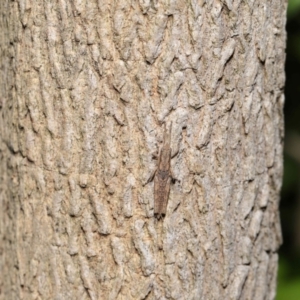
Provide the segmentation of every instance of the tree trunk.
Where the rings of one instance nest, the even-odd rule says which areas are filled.
[[[0,1],[1,114],[0,217],[0,299],[205,299],[275,299],[278,250],[281,240],[278,206],[282,175],[282,166],[285,39],[285,19],[286,1],[194,0],[44,1]],[[159,153],[164,141],[164,123],[170,131],[172,178],[166,216],[158,220],[154,215],[154,182],[152,176],[157,167]]]

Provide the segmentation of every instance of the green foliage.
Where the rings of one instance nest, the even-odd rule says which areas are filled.
[[[298,175],[298,169],[297,162],[289,156],[285,154],[284,159],[284,175],[283,180],[282,193],[283,195],[296,188],[298,180],[297,181]]]
[[[290,270],[292,267],[288,261],[283,258],[280,258],[279,266],[278,281],[278,288],[276,300],[299,300],[300,296],[300,275],[295,277],[296,276],[291,276],[291,270]]]
[[[288,3],[288,8],[287,13],[288,19],[294,18],[300,10],[300,0],[289,0]]]
[[[300,300],[300,259],[299,246],[295,243],[297,231],[296,228],[296,221],[300,219],[299,212],[299,186],[300,162],[291,157],[285,153],[284,162],[284,177],[280,207],[283,237],[284,242],[280,250],[279,259],[278,287],[276,300]],[[300,86],[299,82],[300,74],[300,0],[289,0],[288,4],[287,21],[287,30],[288,36],[286,54],[287,52],[286,63],[286,85],[285,92],[286,98],[285,109],[285,125],[286,135],[293,133],[300,135]]]

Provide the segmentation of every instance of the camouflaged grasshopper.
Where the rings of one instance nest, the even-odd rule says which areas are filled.
[[[157,169],[154,174],[154,216],[158,219],[165,216],[167,208],[168,201],[170,190],[170,185],[172,176],[171,167],[171,149],[170,145],[171,139],[171,134],[172,122],[170,125],[169,131],[167,134],[166,124],[164,130],[164,138],[163,145],[160,151],[158,160],[158,164]]]

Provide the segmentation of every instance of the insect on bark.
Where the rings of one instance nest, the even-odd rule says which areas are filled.
[[[162,218],[166,213],[169,195],[170,191],[171,175],[171,149],[170,145],[172,122],[170,125],[169,131],[167,134],[166,124],[164,130],[164,138],[163,145],[160,151],[158,160],[158,164],[157,169],[154,175],[154,216],[158,219]]]

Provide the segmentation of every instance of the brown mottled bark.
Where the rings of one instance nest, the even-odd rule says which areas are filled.
[[[285,19],[286,1],[197,0],[83,1],[12,1],[0,1],[0,98],[0,189],[0,299],[266,299],[275,299],[278,250],[281,240],[278,206],[282,175],[283,103],[285,44]],[[157,165],[156,155],[163,142],[163,122],[172,125],[171,143],[172,153],[171,167],[175,180],[171,185],[166,217],[158,222],[153,215],[154,199],[153,182],[147,182]]]

